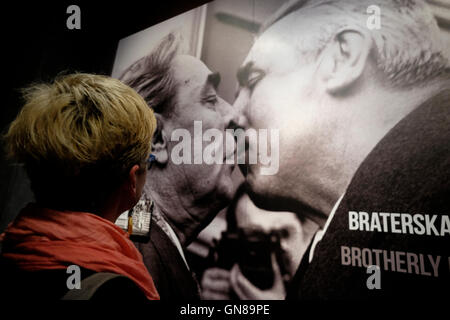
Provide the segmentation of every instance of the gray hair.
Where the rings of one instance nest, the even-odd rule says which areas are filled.
[[[152,108],[155,112],[168,114],[173,110],[177,87],[177,83],[174,79],[171,64],[178,51],[179,40],[174,33],[170,33],[162,39],[158,46],[152,52],[135,62],[125,70],[119,78],[122,82],[136,90],[144,99],[150,108]]]
[[[314,17],[326,19],[315,19],[316,27],[320,30],[311,36],[309,45],[296,45],[302,52],[312,54],[316,57],[340,28],[348,26],[356,26],[370,31],[373,42],[373,51],[377,66],[387,77],[392,85],[402,87],[420,84],[442,76],[449,77],[450,69],[437,23],[427,5],[421,0],[296,0],[287,2],[260,28],[260,34],[283,18],[291,14],[300,14],[306,9],[310,10]],[[368,16],[366,12],[370,5],[379,5],[380,9],[381,30],[369,30],[366,24]]]

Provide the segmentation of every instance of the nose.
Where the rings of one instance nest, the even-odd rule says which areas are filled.
[[[224,125],[226,129],[234,129],[238,127],[238,124],[239,114],[235,108],[224,100],[221,99],[222,104],[220,110],[221,113],[224,120]]]
[[[245,92],[239,91],[235,101],[233,105],[233,108],[237,114],[235,121],[237,127],[240,127],[245,129],[249,127],[247,112],[249,111],[247,110],[248,104],[248,98]]]

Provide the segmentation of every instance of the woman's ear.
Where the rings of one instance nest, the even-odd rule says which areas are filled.
[[[167,137],[165,128],[164,123],[164,118],[159,114],[155,112],[155,116],[157,121],[157,127],[153,137],[152,144],[152,154],[154,154],[156,158],[156,162],[160,165],[166,165],[168,161],[168,152],[169,154],[168,148]]]
[[[347,28],[339,31],[332,40],[322,52],[320,59],[318,70],[320,79],[327,92],[331,94],[335,94],[348,89],[355,84],[362,75],[367,64],[372,46],[372,41],[370,37],[367,33],[354,29]]]
[[[129,184],[129,188],[131,192],[131,193],[135,194],[137,189],[138,189],[138,176],[140,168],[140,166],[139,165],[135,165],[130,169],[129,174],[128,180]]]

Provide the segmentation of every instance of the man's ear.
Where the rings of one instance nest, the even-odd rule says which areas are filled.
[[[372,45],[372,41],[368,34],[354,29],[342,29],[337,33],[333,39],[322,52],[318,69],[320,79],[323,83],[327,92],[331,94],[335,94],[348,89],[361,77],[368,61]]]
[[[163,117],[159,114],[155,112],[155,116],[157,121],[157,127],[153,137],[152,144],[152,154],[154,154],[156,158],[156,162],[161,165],[166,165],[168,161],[168,139],[164,125],[164,121]]]

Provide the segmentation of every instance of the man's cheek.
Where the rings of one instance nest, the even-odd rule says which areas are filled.
[[[256,129],[267,129],[270,127],[270,123],[276,122],[277,113],[274,110],[274,103],[270,99],[266,99],[265,96],[257,96],[251,100],[251,106],[250,111],[248,114],[248,119],[250,124]]]
[[[278,90],[265,86],[259,90],[258,94],[254,94],[251,101],[251,116],[255,118],[258,117],[258,121],[273,122],[278,122],[285,114],[290,112],[289,108],[291,105],[292,93],[286,92],[283,90]]]

